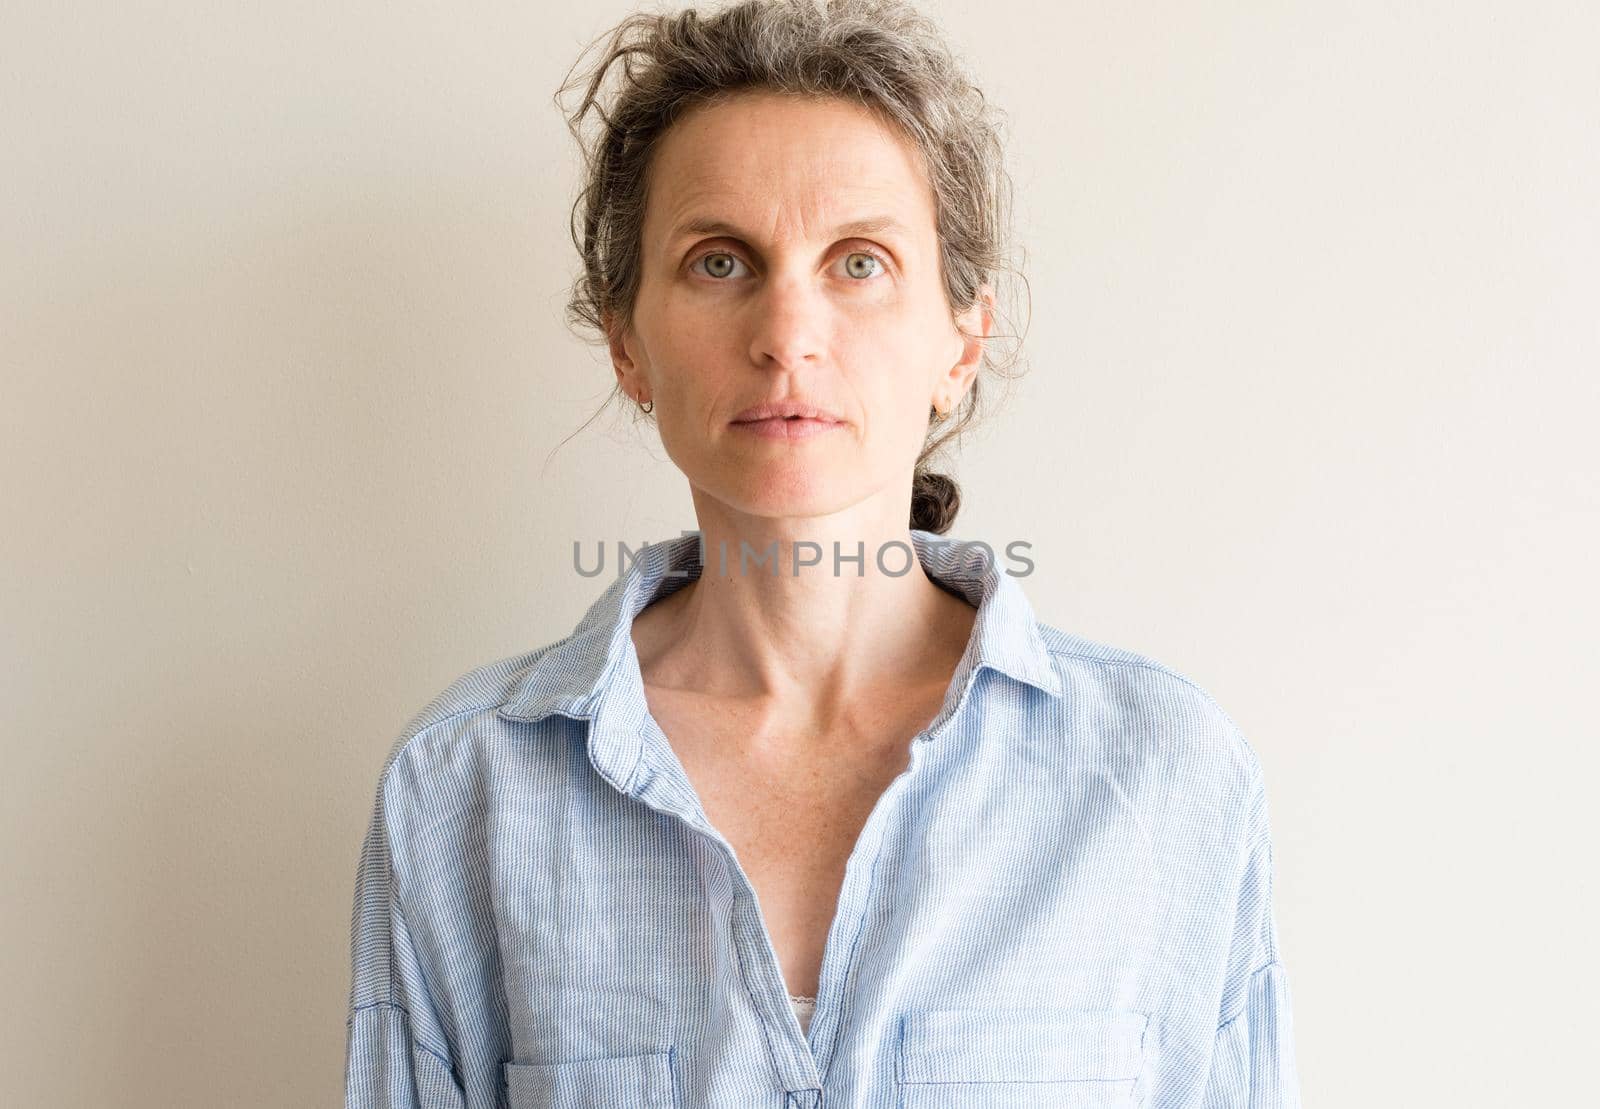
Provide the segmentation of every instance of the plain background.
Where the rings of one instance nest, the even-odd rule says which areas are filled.
[[[628,10],[625,3],[7,4],[0,50],[0,333],[4,543],[3,1018],[4,1104],[297,1107],[340,1103],[353,877],[381,763],[403,723],[464,670],[560,638],[604,585],[570,571],[574,537],[642,542],[695,526],[686,487],[651,431],[612,411],[584,427],[611,387],[609,364],[560,319],[576,258],[566,234],[576,155],[551,96],[581,48]],[[1581,1100],[1597,1031],[1593,806],[1600,313],[1600,18],[1590,3],[986,3],[929,5],[1010,121],[1019,228],[1033,295],[1028,376],[959,456],[966,503],[953,535],[1034,542],[1027,596],[1048,623],[1163,660],[1210,690],[1264,761],[1275,846],[1276,898],[1307,1106],[1524,1106]]]

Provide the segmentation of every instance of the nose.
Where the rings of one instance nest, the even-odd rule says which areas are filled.
[[[798,369],[819,361],[825,349],[827,306],[825,297],[802,277],[782,276],[774,274],[757,295],[752,311],[754,316],[750,345],[750,355],[754,364],[763,368]]]

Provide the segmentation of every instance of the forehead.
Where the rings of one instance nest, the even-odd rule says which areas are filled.
[[[864,107],[836,99],[812,99],[764,93],[748,93],[686,113],[663,136],[652,160],[645,233],[658,239],[695,220],[724,220],[777,236],[822,236],[837,223],[866,215],[890,215],[909,229],[933,234],[933,198],[916,149],[893,128]]]

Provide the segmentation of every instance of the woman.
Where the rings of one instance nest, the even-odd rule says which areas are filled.
[[[650,415],[692,491],[699,532],[653,544],[603,592],[567,639],[467,673],[410,722],[386,762],[361,860],[354,923],[346,1105],[531,1109],[549,1106],[1260,1106],[1297,1104],[1286,985],[1270,898],[1271,852],[1260,764],[1227,716],[1197,687],[1158,663],[1039,623],[1013,575],[976,547],[941,540],[958,506],[954,483],[926,470],[931,451],[972,417],[988,358],[1007,208],[995,122],[928,22],[902,3],[756,1],[713,15],[635,15],[615,29],[574,122],[600,111],[577,241],[586,266],[572,308],[607,341],[620,390]],[[620,59],[627,77],[602,110],[602,81]]]

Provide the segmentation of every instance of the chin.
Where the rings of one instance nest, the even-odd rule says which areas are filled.
[[[746,475],[747,480],[722,485],[725,495],[718,495],[715,484],[703,487],[734,509],[747,515],[771,518],[806,518],[824,516],[838,512],[861,500],[862,492],[853,481],[828,480],[827,475],[813,472],[790,475]]]

